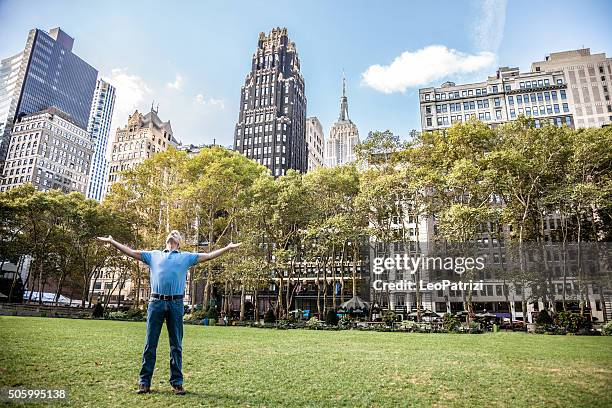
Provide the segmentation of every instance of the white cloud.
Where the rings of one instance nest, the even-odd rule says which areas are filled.
[[[394,59],[392,63],[385,66],[376,64],[369,67],[362,75],[362,83],[374,89],[385,93],[404,92],[409,88],[427,85],[452,75],[472,73],[488,68],[495,63],[495,54],[485,51],[475,54],[466,54],[442,45],[431,45],[413,52],[407,50]]]
[[[212,97],[206,99],[204,95],[202,94],[197,94],[194,99],[194,103],[202,105],[209,106],[222,110],[225,108],[224,102],[223,99],[216,99]]]
[[[179,74],[177,74],[175,78],[174,82],[169,82],[165,85],[170,89],[175,90],[181,90],[184,82],[183,77]]]
[[[473,3],[476,10],[475,14],[481,16],[473,28],[472,34],[476,48],[482,50],[496,52],[500,45],[503,37],[506,15],[507,0],[484,0]]]
[[[128,115],[133,113],[137,109],[145,110],[144,104],[150,102],[153,91],[144,80],[140,76],[128,73],[127,69],[123,68],[115,68],[111,70],[110,76],[103,78],[116,88],[116,97],[114,111],[111,128],[113,132],[116,127],[126,123]]]

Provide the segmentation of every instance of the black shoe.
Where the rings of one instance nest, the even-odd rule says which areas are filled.
[[[150,393],[151,391],[150,386],[145,385],[143,384],[139,384],[139,390],[138,388],[137,394],[143,394]]]
[[[174,385],[172,386],[174,394],[177,395],[184,395],[186,394],[186,390],[184,388],[181,384],[177,384],[179,385]]]

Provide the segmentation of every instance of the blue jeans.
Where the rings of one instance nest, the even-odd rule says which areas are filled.
[[[161,330],[164,321],[165,319],[168,332],[170,347],[170,384],[174,386],[179,385],[183,383],[182,367],[182,352],[183,320],[184,308],[182,299],[170,301],[155,299],[151,299],[148,304],[147,321],[146,341],[142,357],[142,366],[140,372],[140,383],[150,387],[156,360],[156,351]]]

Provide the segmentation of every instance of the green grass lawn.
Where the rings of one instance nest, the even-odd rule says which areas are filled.
[[[147,395],[135,395],[145,330],[145,323],[40,318],[0,317],[0,388],[68,389],[68,405],[81,407],[120,406],[172,407],[185,406],[464,406],[555,406],[612,407],[612,337],[547,336],[510,333],[475,335],[387,333],[350,331],[275,330],[250,328],[186,326],[184,340],[184,371],[187,396],[174,396],[168,383],[169,369],[167,336],[164,331],[158,350],[158,361],[152,386],[154,393]]]

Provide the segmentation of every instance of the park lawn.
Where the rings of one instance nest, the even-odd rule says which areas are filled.
[[[185,326],[183,364],[187,396],[174,396],[168,383],[169,371],[167,334],[163,333],[158,350],[158,361],[152,386],[154,393],[147,395],[135,395],[145,328],[144,322],[132,322],[13,317],[0,317],[0,388],[45,389],[68,389],[69,401],[50,406],[107,407],[254,406],[320,407],[325,406],[483,406],[554,406],[583,407],[612,406],[612,337],[549,336],[508,333],[473,335],[387,333],[355,331],[329,331],[285,330],[227,327]]]

